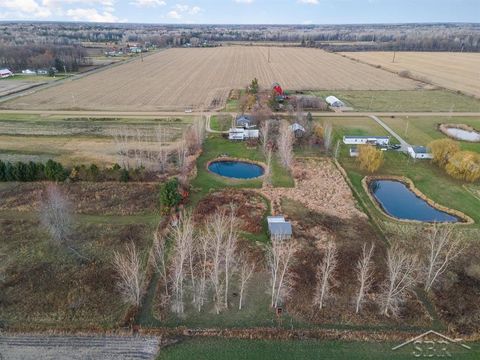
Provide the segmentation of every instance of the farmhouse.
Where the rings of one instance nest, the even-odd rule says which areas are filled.
[[[8,69],[0,69],[0,78],[5,78],[15,75]]]
[[[306,131],[304,127],[297,123],[295,123],[291,125],[290,124],[289,128],[294,134],[296,138],[302,137],[305,133]]]
[[[236,126],[239,127],[247,128],[251,127],[253,122],[253,118],[252,117],[248,115],[242,114],[243,115],[239,115],[236,119]]]
[[[340,100],[334,96],[329,96],[326,98],[326,102],[332,107],[340,108],[341,107],[345,107],[345,104]]]
[[[343,143],[349,145],[357,145],[366,144],[384,146],[389,145],[390,137],[366,136],[344,136],[343,139]]]
[[[291,223],[285,220],[284,216],[267,216],[268,229],[271,236],[277,239],[289,239],[292,235],[292,227]]]
[[[428,148],[424,146],[412,146],[407,148],[408,153],[412,158],[417,159],[433,159],[433,155],[429,152]]]
[[[242,140],[254,138],[259,138],[259,130],[253,129],[235,128],[231,128],[229,131],[229,140]]]

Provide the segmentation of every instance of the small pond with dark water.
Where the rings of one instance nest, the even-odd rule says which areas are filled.
[[[409,189],[407,185],[402,182],[394,180],[372,180],[369,184],[369,188],[372,194],[386,213],[396,218],[404,220],[413,220],[425,222],[457,222],[461,221],[458,217],[437,209],[419,197]]]
[[[247,162],[241,161],[215,161],[209,164],[208,169],[212,172],[222,176],[231,178],[240,179],[251,179],[259,177],[264,174],[264,170],[262,166],[255,164]]]

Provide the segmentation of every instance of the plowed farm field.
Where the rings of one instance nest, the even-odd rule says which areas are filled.
[[[447,53],[411,52],[397,52],[393,63],[393,52],[353,52],[349,53],[343,53],[347,56],[375,66],[379,65],[391,71],[397,72],[408,71],[417,78],[425,79],[433,84],[453,90],[459,90],[468,94],[480,97],[480,54],[476,53]]]
[[[280,82],[284,88],[294,90],[319,90],[323,89],[352,90],[408,90],[422,87],[420,83],[400,77],[392,73],[333,54],[317,49],[261,47],[219,47],[204,49],[171,49],[119,66],[115,67],[72,81],[3,103],[0,107],[15,109],[62,110],[106,110],[137,111],[182,110],[186,108],[201,109],[214,109],[223,106],[231,89],[244,88],[254,77],[258,77],[261,87],[270,87],[273,82]]]

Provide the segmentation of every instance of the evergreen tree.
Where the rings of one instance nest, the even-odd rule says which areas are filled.
[[[0,182],[6,181],[5,176],[5,169],[6,165],[1,159],[0,162]]]

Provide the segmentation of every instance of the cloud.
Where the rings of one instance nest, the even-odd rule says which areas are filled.
[[[171,19],[183,19],[185,15],[196,15],[204,11],[203,10],[203,9],[197,6],[193,6],[180,4],[176,4],[176,5],[172,7],[172,10],[168,12],[166,16]]]
[[[153,7],[165,6],[166,4],[166,2],[162,0],[135,0],[131,2],[130,3],[130,4],[140,7],[146,8]]]
[[[319,0],[296,0],[300,3],[304,4],[317,5],[319,4]]]
[[[66,14],[72,19],[76,21],[101,22],[117,22],[120,20],[110,12],[104,10],[101,14],[96,8],[77,8],[75,9],[71,9],[67,10]]]
[[[7,9],[8,12],[4,14],[3,13],[4,17],[9,17],[11,16],[23,18],[45,18],[51,16],[51,11],[48,7],[44,6],[35,0],[4,0],[0,2],[0,7]]]
[[[234,0],[234,2],[241,4],[251,4],[255,1],[253,0]]]

